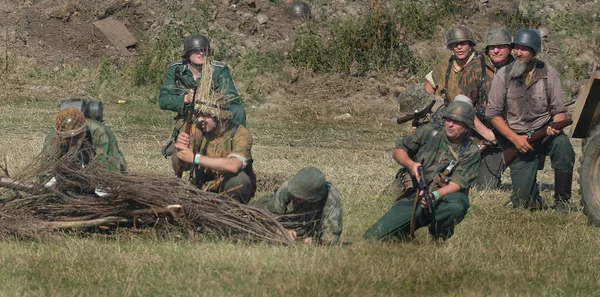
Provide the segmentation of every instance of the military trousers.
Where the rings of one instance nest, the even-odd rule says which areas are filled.
[[[237,201],[244,204],[248,203],[254,195],[256,190],[256,185],[245,171],[241,171],[236,174],[226,174],[219,188],[219,193],[225,192],[227,196],[228,196]]]
[[[537,171],[540,160],[539,155],[549,155],[552,169],[556,172],[572,172],[574,167],[575,153],[568,137],[564,133],[554,136],[547,136],[533,146],[535,151],[520,155],[509,165],[512,182],[512,187],[511,200],[515,208],[523,206],[530,207],[537,203],[537,198],[539,195],[539,189],[537,183]]]
[[[503,172],[505,168],[502,155],[503,151],[500,147],[492,146],[488,146],[481,154],[480,169],[478,177],[477,176],[476,184],[484,189],[498,189],[501,185],[501,177]]]
[[[453,235],[455,226],[464,219],[470,206],[468,196],[462,193],[450,193],[437,203],[433,214],[424,213],[422,208],[419,204],[415,214],[415,229],[427,226],[431,235],[436,237],[447,239]],[[403,199],[394,203],[390,210],[386,213],[372,226],[364,233],[364,238],[368,240],[380,240],[403,239],[408,238],[410,231],[410,223],[414,201],[414,199],[407,200]]]

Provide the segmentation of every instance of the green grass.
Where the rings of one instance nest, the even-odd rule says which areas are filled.
[[[263,120],[250,110],[249,122],[255,141],[253,151],[257,171],[291,175],[303,166],[317,165],[341,191],[344,209],[344,229],[342,240],[351,244],[332,247],[306,246],[269,246],[199,238],[186,240],[171,236],[166,237],[119,235],[108,237],[101,235],[86,237],[65,235],[37,240],[7,240],[0,242],[0,279],[0,296],[57,296],[70,295],[93,296],[344,296],[592,296],[600,294],[600,251],[600,229],[587,226],[585,216],[579,212],[561,215],[549,211],[532,213],[501,208],[509,191],[471,191],[471,211],[456,230],[456,235],[441,247],[432,243],[425,229],[419,230],[416,243],[381,243],[365,242],[361,238],[365,230],[390,207],[391,200],[378,194],[391,179],[397,167],[391,159],[390,152],[394,138],[404,134],[399,126],[372,127],[309,122],[283,122]],[[135,100],[125,105],[108,104],[106,113],[107,121],[111,123],[132,170],[170,174],[169,162],[160,156],[158,150],[168,132],[170,115],[149,101]],[[43,136],[53,119],[53,104],[16,102],[4,106],[1,112],[0,130],[5,141],[0,147],[0,152],[9,156],[9,167],[14,170],[23,165],[39,150]],[[541,182],[552,183],[548,164],[540,176]],[[541,194],[549,200],[552,192],[546,190]],[[26,125],[22,118],[35,119]],[[32,133],[20,133],[24,129]]]

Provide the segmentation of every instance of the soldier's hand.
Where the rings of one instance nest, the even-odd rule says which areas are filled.
[[[516,148],[520,153],[526,153],[530,151],[533,151],[533,147],[529,144],[527,135],[517,135],[517,137],[512,140],[512,141]]]
[[[189,103],[193,102],[194,96],[194,90],[192,89],[190,89],[186,95],[184,97],[184,103]]]
[[[184,132],[180,132],[177,136],[176,144],[176,148],[185,146],[186,148],[189,147],[189,146],[191,139],[190,135]]]
[[[297,234],[295,230],[287,230],[289,236],[295,241],[297,238]]]
[[[561,131],[557,129],[555,129],[550,126],[548,126],[546,130],[546,133],[549,135],[558,135]]]
[[[413,126],[408,129],[408,134],[411,134],[415,132],[417,128],[418,127]]]
[[[497,142],[495,135],[490,129],[486,129],[488,130],[482,135],[485,140],[493,144],[496,144]]]
[[[421,166],[421,163],[417,162],[413,162],[413,164],[408,168],[412,174],[416,178],[417,182],[420,182],[420,177],[418,173],[418,167]]]

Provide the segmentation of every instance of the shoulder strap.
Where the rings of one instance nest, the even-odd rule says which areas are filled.
[[[452,68],[454,60],[454,56],[451,56],[448,61],[449,63],[446,70],[445,75],[444,87],[440,92],[440,96],[441,94],[445,101],[446,102],[450,101],[450,99],[448,93],[448,84],[450,72]]]
[[[231,132],[230,139],[230,149],[232,152],[233,148],[233,139],[238,129],[240,124],[236,122],[235,122]]]
[[[507,96],[510,86],[510,72],[512,71],[513,63],[510,64],[505,66],[505,72],[506,70],[505,77],[505,83],[504,102],[504,108],[503,106],[504,114],[504,118],[506,122],[507,120],[508,107],[507,104]]]

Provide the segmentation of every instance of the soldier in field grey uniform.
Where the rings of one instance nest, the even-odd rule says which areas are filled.
[[[568,203],[571,196],[572,176],[575,154],[568,137],[561,131],[548,127],[545,131],[549,134],[535,145],[535,149],[528,142],[528,133],[539,129],[552,122],[558,122],[567,118],[559,75],[555,69],[547,63],[538,59],[537,55],[541,50],[541,37],[538,31],[530,29],[520,29],[515,34],[512,44],[515,61],[499,70],[493,80],[486,111],[486,115],[498,132],[511,142],[521,154],[509,165],[513,188],[510,201],[505,206],[522,207],[533,210],[546,208],[539,197],[539,190],[536,179],[538,165],[540,161],[540,155],[549,155],[554,173],[555,195],[552,207],[560,211],[568,211]]]
[[[424,198],[415,214],[415,229],[426,226],[435,238],[446,239],[453,235],[455,226],[464,219],[470,206],[468,195],[469,188],[476,178],[479,170],[480,154],[477,146],[471,140],[469,131],[473,128],[474,110],[469,99],[462,95],[458,95],[448,106],[443,115],[444,125],[441,132],[434,130],[440,126],[430,124],[422,126],[413,133],[398,140],[392,155],[395,160],[407,169],[407,173],[419,179],[417,167],[422,166],[424,170],[424,177],[429,184],[429,190],[435,202],[433,215],[422,211],[426,204]],[[391,209],[365,232],[364,238],[372,240],[387,240],[396,238],[405,239],[409,236],[411,216],[417,187],[412,186],[401,193]],[[398,176],[401,180],[404,176]]]
[[[288,230],[292,238],[302,240],[307,243],[338,244],[342,230],[342,205],[339,191],[330,183],[326,181],[325,176],[319,169],[312,167],[304,167],[296,175],[281,185],[274,194],[264,196],[257,201],[258,205],[279,216],[278,218]]]

